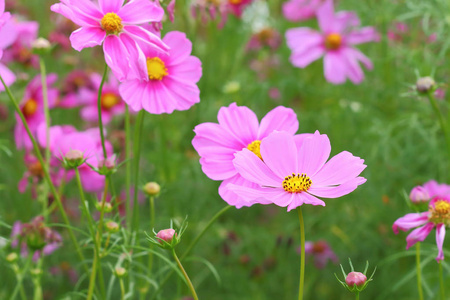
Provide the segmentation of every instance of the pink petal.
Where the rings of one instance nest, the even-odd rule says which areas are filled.
[[[228,184],[227,187],[228,190],[232,191],[240,197],[242,197],[246,202],[251,203],[257,203],[264,204],[273,203],[279,206],[285,207],[290,203],[292,194],[286,192],[281,188],[262,188],[260,187],[256,188],[252,188],[244,186],[232,184]]]
[[[207,147],[222,146],[233,150],[234,152],[239,151],[246,147],[246,145],[240,142],[230,133],[226,130],[222,128],[219,124],[213,123],[203,123],[196,126],[194,130],[196,136],[193,140],[193,146],[202,157],[202,148]]]
[[[444,260],[443,243],[445,238],[446,229],[445,228],[445,224],[438,224],[436,227],[436,241],[438,249],[439,250],[438,255],[436,258],[436,259],[438,263],[443,260]]]
[[[238,107],[235,102],[226,107],[222,107],[219,111],[218,116],[218,121],[221,126],[226,129],[235,136],[237,140],[238,140],[245,145],[249,144],[257,139],[257,135],[259,124],[258,120],[256,116],[253,111],[246,107]]]
[[[170,47],[170,54],[169,59],[170,65],[175,65],[181,63],[188,58],[192,51],[192,45],[191,41],[187,38],[185,33],[176,31],[171,32],[167,33],[162,41]]]
[[[242,151],[236,153],[233,162],[236,169],[242,177],[261,186],[274,187],[281,187],[283,179],[274,174],[270,168],[267,165],[263,163],[261,159],[252,152],[247,149],[243,149]]]
[[[319,33],[308,28],[296,28],[292,29],[289,29],[286,33],[287,44],[292,51],[290,58],[291,63],[295,66],[301,68],[305,67],[314,61],[318,59],[325,53],[325,49],[323,46],[323,36]]]
[[[212,180],[224,180],[231,177],[236,176],[237,172],[231,160],[226,160],[214,159],[202,157],[200,160],[200,163],[202,167],[202,171]]]
[[[378,33],[374,27],[363,27],[363,28],[355,30],[352,31],[345,36],[345,41],[350,44],[354,45],[375,41],[379,41],[380,37]]]
[[[120,35],[126,34],[128,35],[139,44],[139,46],[145,54],[151,50],[160,52],[165,53],[170,49],[160,38],[160,37],[149,31],[140,26],[128,25],[123,27],[124,32]]]
[[[159,22],[163,19],[164,11],[161,7],[148,0],[131,0],[121,8],[118,14],[122,19],[124,23],[133,24],[137,25],[152,22]],[[106,1],[111,1],[109,0],[103,0]]]
[[[314,181],[308,192],[309,193],[316,196],[326,198],[337,198],[348,194],[352,192],[360,185],[366,182],[366,178],[358,177],[337,186],[333,186],[317,187],[314,185]]]
[[[298,149],[298,173],[304,173],[312,179],[315,174],[320,170],[327,160],[329,156],[331,151],[331,147],[330,142],[326,134],[321,135],[317,130],[314,135],[309,138],[305,139],[300,149]]]
[[[432,198],[438,196],[442,197],[446,196],[450,196],[450,186],[446,184],[440,184],[438,183],[434,180],[430,180],[423,185],[423,187],[428,193],[431,199]]]
[[[313,185],[318,186],[327,186],[338,185],[348,181],[353,178],[357,177],[367,166],[363,164],[364,160],[358,157],[354,156],[349,152],[344,151],[332,157],[315,175],[314,178]]]
[[[346,81],[347,67],[343,59],[341,54],[337,51],[333,51],[325,53],[324,62],[324,71],[326,80],[334,84],[341,84]]]
[[[182,79],[175,76],[168,76],[164,78],[161,84],[166,93],[167,98],[172,98],[173,105],[175,110],[186,110],[196,103],[200,103],[200,91],[197,85],[193,83],[187,82]]]
[[[255,201],[249,201],[244,199],[234,192],[228,189],[227,186],[229,184],[237,185],[247,187],[254,189],[258,188],[257,185],[245,179],[238,174],[223,181],[219,188],[219,194],[222,198],[224,200],[230,205],[232,205],[239,209],[240,208],[245,206],[247,207],[251,206],[256,203],[263,204],[270,204],[271,202],[262,198],[257,202]]]
[[[106,62],[113,72],[119,81],[123,81],[125,80],[130,68],[128,62],[128,56],[129,58],[128,52],[126,48],[118,36],[114,35],[108,35],[104,41],[103,47],[105,59]]]
[[[406,249],[408,249],[412,246],[418,242],[420,242],[424,241],[434,227],[435,226],[433,223],[429,222],[423,226],[415,229],[408,235],[406,239],[407,243]]]
[[[293,136],[288,133],[280,131],[281,132],[274,132],[262,140],[260,147],[260,152],[263,159],[268,168],[282,180],[276,186],[281,186],[284,178],[294,173],[298,173],[298,165],[297,150]]]
[[[258,139],[260,140],[265,137],[266,137],[275,130],[280,131],[285,131],[294,135],[298,131],[299,123],[297,117],[295,113],[291,108],[287,108],[282,106],[279,106],[267,113],[265,117],[261,121],[258,132]]]
[[[427,212],[423,212],[425,213],[411,213],[404,216],[400,218],[395,221],[392,228],[395,234],[398,234],[398,230],[406,231],[415,227],[420,226],[428,222],[429,213]]]
[[[327,33],[333,30],[334,20],[335,18],[334,13],[334,9],[333,0],[326,0],[324,4],[320,6],[318,10],[316,12],[316,16],[319,24],[319,28],[320,28],[322,32]]]
[[[9,86],[15,82],[16,78],[15,74],[9,69],[4,65],[0,63],[0,74],[3,80],[7,86]],[[5,89],[3,85],[4,84],[0,84],[0,91],[4,91]]]
[[[0,49],[4,49],[8,47],[14,43],[18,37],[18,31],[14,22],[10,21],[11,22],[7,22],[4,26],[0,28]]]
[[[140,111],[142,108],[142,101],[146,100],[148,96],[145,94],[145,90],[146,82],[141,82],[137,80],[132,80],[124,82],[119,86],[119,91],[121,96],[125,103],[126,103],[135,111]]]
[[[77,30],[73,32],[70,37],[71,45],[75,50],[80,51],[85,48],[97,46],[102,44],[106,36],[105,31],[100,28],[96,27],[82,27]]]
[[[124,0],[98,0],[100,8],[103,14],[106,14],[111,12],[116,13],[120,10],[123,4]]]
[[[304,192],[300,192],[302,193],[293,193],[292,196],[291,201],[287,209],[288,212],[304,204],[310,204],[315,206],[318,205],[325,206],[325,202],[315,197],[314,196]]]
[[[187,81],[193,83],[197,83],[202,76],[202,63],[198,58],[193,56],[189,56],[183,61],[179,64],[175,65],[171,65],[169,69],[169,74],[183,81]]]

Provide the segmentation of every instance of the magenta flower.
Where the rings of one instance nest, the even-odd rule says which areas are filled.
[[[154,114],[171,113],[175,110],[187,110],[194,104],[200,102],[200,92],[196,84],[200,79],[202,75],[202,69],[200,60],[196,57],[190,55],[192,50],[192,44],[186,37],[184,33],[175,31],[167,33],[163,40],[167,45],[171,47],[168,54],[155,51],[154,49],[143,44],[138,44],[143,51],[139,53],[139,57],[133,57],[138,63],[136,71],[136,76],[122,83],[119,88],[122,98],[133,110],[137,111],[144,109],[150,113]]]
[[[416,213],[410,213],[396,220],[393,225],[392,228],[395,234],[398,234],[399,229],[403,231],[406,231],[410,229],[415,228],[406,238],[407,243],[406,250],[418,242],[424,241],[434,227],[436,230],[436,242],[438,249],[438,255],[436,259],[438,262],[444,259],[443,246],[445,235],[445,227],[450,225],[450,198],[436,197],[430,201],[428,212]]]
[[[41,80],[40,74],[31,80],[27,86],[22,100],[20,104],[20,108],[28,124],[32,133],[34,134],[41,123],[45,121],[44,110],[44,104]],[[18,114],[16,112],[16,121],[17,121],[14,132],[16,147],[19,149],[32,149],[32,143]],[[57,74],[49,74],[47,77],[47,86],[48,104],[49,108],[53,108],[57,104],[59,93],[57,89],[51,86],[57,81]]]
[[[314,242],[309,241],[305,242],[305,253],[308,255],[313,257],[315,265],[318,269],[323,269],[330,260],[335,264],[338,262],[338,258],[331,248],[327,242],[323,240],[318,241]],[[300,254],[302,249],[299,247],[296,251]]]
[[[3,55],[3,50],[13,44],[17,37],[17,31],[14,23],[10,18],[9,13],[5,13],[0,16],[0,59]],[[5,64],[0,63],[0,74],[2,77],[4,82],[8,86],[15,82],[16,78],[15,74],[4,65]],[[4,1],[0,1],[0,14],[3,8],[4,11]],[[4,84],[0,84],[0,91],[4,91],[5,89],[3,85]]]
[[[214,180],[223,180],[219,188],[219,194],[228,204],[233,205],[240,209],[243,206],[250,206],[255,203],[246,201],[224,187],[231,183],[253,187],[257,187],[252,183],[244,179],[238,172],[233,164],[234,154],[244,149],[250,149],[250,153],[254,155],[258,160],[261,155],[259,147],[262,139],[266,137],[275,130],[282,130],[294,135],[298,129],[298,121],[295,112],[291,109],[280,106],[269,112],[259,123],[256,115],[249,108],[242,106],[240,107],[233,103],[227,107],[223,107],[219,110],[218,117],[218,123],[204,123],[195,127],[194,131],[196,134],[192,142],[195,149],[199,154],[203,172],[210,178]]]
[[[312,135],[302,135],[296,139],[291,134],[284,132],[274,132],[261,141],[260,150],[261,158],[257,157],[250,151],[246,149],[235,154],[234,165],[240,176],[258,186],[255,188],[230,184],[226,187],[248,201],[264,204],[271,203],[284,207],[289,211],[304,204],[319,205],[325,206],[324,202],[316,197],[335,198],[348,194],[364,183],[367,179],[357,176],[365,169],[364,160],[354,156],[346,151],[341,152],[326,162],[329,157],[331,150],[330,142],[327,135],[322,135],[317,131]]]
[[[409,196],[410,200],[415,203],[423,202],[427,202],[434,198],[438,197],[443,198],[450,198],[450,185],[437,183],[435,180],[430,180],[421,186],[417,186],[412,189]]]
[[[4,61],[8,63],[14,61],[22,64],[26,66],[31,66],[37,68],[39,67],[38,57],[32,53],[32,43],[37,39],[38,35],[39,24],[34,21],[19,21],[14,18],[10,21],[16,29],[17,36],[11,46],[4,50],[3,62]]]
[[[79,106],[86,102],[84,96],[89,93],[94,93],[98,90],[98,86],[94,88],[94,84],[91,79],[90,74],[85,71],[81,70],[75,70],[70,72],[64,80],[62,91],[61,101],[57,105],[64,108],[71,108]]]
[[[321,32],[317,32],[309,28],[304,27],[289,29],[286,33],[287,44],[292,51],[290,59],[293,65],[300,68],[304,68],[314,61],[324,56],[324,71],[326,80],[334,84],[343,84],[348,77],[353,83],[358,84],[362,82],[364,78],[364,74],[359,64],[360,61],[367,69],[372,69],[373,66],[370,60],[362,53],[352,46],[378,40],[379,36],[374,27],[364,27],[360,29],[354,28],[360,24],[359,18],[352,12],[341,12],[334,15],[333,0],[327,0],[317,11],[317,18]]]
[[[87,47],[92,47],[103,44],[103,49],[105,56],[105,61],[120,81],[126,80],[129,69],[129,62],[130,52],[136,52],[136,40],[152,48],[164,52],[168,50],[167,46],[154,34],[137,25],[161,21],[164,14],[164,10],[151,1],[145,0],[132,0],[123,5],[124,0],[99,0],[98,5],[88,0],[61,0],[61,2],[51,6],[51,10],[64,16],[80,26],[81,28],[73,32],[70,37],[72,46],[75,50],[80,51]]]
[[[5,0],[0,0],[0,31],[6,23],[10,20],[11,16],[9,12],[5,12]],[[1,58],[1,54],[0,56]]]
[[[125,105],[119,93],[119,81],[111,74],[108,81],[103,86],[101,98],[101,106],[102,120],[104,124],[108,124],[114,116],[124,114],[125,110]],[[94,72],[90,77],[94,89],[81,89],[80,94],[82,101],[87,105],[82,108],[80,112],[82,119],[93,122],[98,122],[98,110],[97,103],[98,91],[102,79],[100,74]]]
[[[325,0],[290,0],[283,3],[282,9],[284,17],[288,20],[294,22],[300,21],[304,21],[315,17],[317,10],[324,1]]]

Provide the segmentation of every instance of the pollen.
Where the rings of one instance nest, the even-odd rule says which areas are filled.
[[[293,173],[292,175],[285,177],[285,178],[283,182],[283,189],[288,192],[291,193],[297,193],[306,192],[310,187],[312,183],[311,179],[305,174],[295,174]]]
[[[331,50],[335,50],[339,49],[342,43],[342,38],[340,34],[336,33],[331,33],[327,35],[325,39],[325,45],[327,49]]]
[[[168,71],[166,67],[165,68],[165,63],[159,58],[157,57],[153,57],[155,58],[147,58],[147,69],[148,75],[150,80],[161,80],[166,76],[168,75]]]
[[[109,110],[111,109],[119,103],[120,101],[119,97],[114,93],[106,93],[101,96],[101,107],[105,110]]]
[[[111,12],[104,15],[101,21],[101,27],[105,30],[107,34],[117,34],[121,32],[123,28],[122,21],[122,19],[116,14]]]
[[[262,160],[262,157],[260,151],[260,147],[261,141],[259,140],[255,140],[247,146],[247,149],[254,153],[255,154]]]
[[[436,224],[443,223],[449,225],[450,225],[450,203],[444,200],[437,200],[434,204],[434,206],[430,204],[430,221],[435,223]]]
[[[37,101],[31,98],[30,98],[24,105],[22,108],[22,113],[23,113],[25,117],[30,117],[36,113],[38,106]]]

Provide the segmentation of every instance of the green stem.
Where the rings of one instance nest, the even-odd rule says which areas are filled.
[[[19,292],[22,299],[23,300],[27,300],[26,294],[24,288],[22,284],[22,275],[19,270],[19,268],[17,264],[14,264],[13,267],[12,267],[16,277],[17,283],[17,284],[14,291],[12,296],[11,299],[13,299],[15,298],[17,293],[16,291],[18,288],[18,292]],[[25,274],[25,269],[24,272]]]
[[[41,76],[42,93],[44,110],[45,121],[46,129],[46,137],[45,158],[46,166],[49,171],[50,168],[50,150],[49,146],[50,142],[50,116],[49,112],[48,93],[47,82],[46,69],[44,60],[40,56],[39,60]],[[48,189],[46,189],[43,199],[43,214],[46,222],[48,218],[47,208],[48,204]]]
[[[153,230],[155,226],[155,219],[154,200],[154,196],[150,196],[149,198],[150,206],[150,229]],[[149,276],[151,276],[153,263],[153,251],[152,251],[149,252],[148,263],[148,270]],[[151,251],[152,250],[153,250],[154,246],[152,243],[150,246]]]
[[[88,294],[86,299],[89,300],[91,300],[93,296],[93,290],[94,292],[96,273],[99,256],[98,252],[96,250],[95,252],[94,259],[93,261],[92,270],[89,283]]]
[[[356,300],[359,300],[359,292],[356,292]]]
[[[73,243],[75,247],[81,262],[85,263],[85,259],[83,254],[73,232],[70,222],[65,211],[58,193],[53,183],[49,174],[49,170],[44,163],[43,158],[38,145],[36,141],[20,108],[16,100],[12,94],[9,88],[5,83],[1,75],[0,76],[0,80],[5,88],[8,95],[13,104],[16,111],[21,119],[23,124],[32,143],[36,156],[40,163],[43,169],[44,177],[48,184],[56,202],[68,231],[70,238]],[[88,270],[87,266],[83,264],[86,271]]]
[[[420,242],[419,242],[417,243],[416,244],[416,260],[417,278],[417,282],[419,297],[420,300],[423,300],[423,293],[421,279],[421,275],[420,256]]]
[[[26,273],[27,273],[32,261],[32,254],[28,256],[28,257],[23,270],[21,271],[23,272],[19,272],[18,268],[15,270],[16,274],[17,282],[14,290],[10,298],[12,300],[14,300],[19,292],[20,291],[22,299],[25,293],[23,289],[24,289],[22,283]],[[26,296],[25,294],[25,298],[26,300]],[[1,75],[0,77],[1,79]]]
[[[298,300],[302,300],[303,298],[304,283],[305,263],[305,239],[304,222],[302,213],[300,205],[297,209],[300,225],[301,247],[300,245],[301,251],[301,255],[300,253],[301,258],[300,269],[299,292]]]
[[[80,195],[82,207],[83,212],[88,221],[89,230],[91,234],[93,241],[95,241],[95,237],[94,226],[93,220],[86,203],[85,197],[83,189],[79,172],[78,168],[75,169],[77,183]]]
[[[34,295],[33,300],[42,300],[43,298],[42,289],[41,284],[40,275],[38,275],[34,278],[33,279],[34,291]]]
[[[133,214],[132,222],[133,226],[133,232],[137,232],[139,222],[138,195],[139,184],[138,179],[139,181],[139,169],[141,149],[141,139],[144,120],[145,115],[145,111],[141,110],[137,116],[137,120],[135,125],[134,142],[133,146],[134,152],[134,170],[135,172],[134,177],[134,181],[135,187],[134,185]]]
[[[445,300],[445,289],[443,277],[443,270],[442,263],[440,262],[438,263],[439,267],[439,271],[440,285],[440,290],[441,300]]]
[[[439,108],[436,100],[433,93],[428,93],[428,98],[436,116],[439,120],[440,126],[445,136],[446,140],[447,148],[449,156],[450,154],[450,136],[446,126],[446,123],[442,114]]]
[[[125,288],[124,283],[122,278],[119,279],[120,284],[121,294],[121,300],[124,300],[125,298]]]
[[[130,230],[131,227],[132,214],[131,207],[130,191],[131,185],[131,160],[130,162],[131,154],[131,140],[130,117],[129,108],[126,104],[125,117],[125,130],[126,134],[125,151],[126,161],[127,159],[126,168],[126,213],[127,225]]]
[[[98,99],[97,103],[98,109],[98,118],[100,134],[104,159],[108,158],[107,157],[107,154],[105,144],[105,140],[103,128],[102,115],[102,105],[101,101],[102,95],[103,86],[105,82],[107,76],[108,68],[107,64],[105,64],[105,68],[103,74],[102,80],[101,81],[98,92]]]
[[[194,300],[198,300],[198,296],[197,295],[194,287],[188,275],[182,265],[176,254],[175,250],[173,247],[172,252],[173,256],[177,263],[186,280],[188,286],[194,299]]]

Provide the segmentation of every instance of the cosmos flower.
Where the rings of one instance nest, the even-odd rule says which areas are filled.
[[[261,157],[256,157],[248,148],[236,153],[233,163],[238,173],[245,179],[255,184],[256,188],[230,184],[226,187],[248,201],[253,201],[263,204],[272,203],[285,208],[289,211],[304,204],[319,205],[325,206],[325,202],[316,197],[335,198],[343,196],[353,191],[360,185],[364,183],[366,179],[358,175],[365,169],[364,160],[354,156],[345,150],[333,157],[327,162],[331,151],[330,141],[326,135],[322,135],[317,131],[312,135],[304,135],[296,139],[290,133],[281,132],[274,132],[261,141],[260,148]]]
[[[35,68],[39,67],[38,57],[32,53],[32,43],[38,38],[38,34],[39,24],[34,21],[19,21],[15,18],[12,18],[10,21],[15,28],[17,35],[14,41],[11,46],[4,50],[4,55],[2,59],[5,62],[9,63],[14,61],[22,64],[26,66],[31,66]]]
[[[436,197],[442,197],[446,198],[450,197],[450,185],[437,183],[435,180],[430,180],[421,186],[417,186],[412,189],[409,196],[410,200],[415,203],[423,202],[427,202]]]
[[[252,35],[246,47],[247,51],[253,50],[257,51],[264,47],[268,47],[272,50],[276,50],[280,46],[281,42],[281,36],[278,31],[274,29],[269,27],[265,27]]]
[[[364,27],[360,29],[354,28],[360,25],[359,19],[353,12],[342,12],[335,14],[332,0],[327,0],[317,11],[317,18],[321,32],[317,32],[307,27],[303,27],[290,29],[286,32],[287,43],[292,52],[290,60],[293,65],[300,68],[304,68],[314,61],[324,56],[324,71],[326,80],[334,84],[343,84],[348,77],[353,83],[358,84],[362,82],[364,78],[364,74],[359,64],[360,61],[368,70],[373,68],[371,61],[362,53],[353,46],[372,41],[376,41],[380,38],[374,27]]]
[[[323,2],[323,0],[290,0],[283,3],[282,9],[284,17],[288,20],[295,22],[300,21],[304,21],[315,17],[317,10]]]
[[[254,1],[252,0],[194,0],[191,8],[191,13],[195,19],[199,13],[202,20],[202,23],[206,24],[208,20],[208,15],[210,19],[215,20],[219,16],[221,20],[217,27],[223,28],[227,21],[229,13],[241,19],[244,9]]]
[[[123,5],[124,0],[99,0],[98,5],[88,0],[61,0],[61,2],[51,6],[51,10],[64,16],[72,21],[82,27],[72,33],[70,37],[72,46],[75,50],[80,51],[87,47],[92,47],[103,44],[103,49],[105,56],[105,61],[120,81],[124,80],[127,76],[130,67],[128,61],[131,52],[136,51],[136,41],[139,40],[139,42],[158,51],[166,52],[168,49],[158,36],[138,25],[150,22],[160,22],[164,14],[164,10],[151,1],[145,0],[132,0]]]
[[[175,110],[186,110],[196,103],[200,102],[200,91],[196,84],[200,79],[202,75],[202,69],[200,60],[196,57],[190,55],[192,50],[192,44],[186,37],[185,33],[173,31],[166,34],[163,40],[170,48],[169,53],[165,54],[157,51],[152,47],[148,47],[144,44],[139,44],[141,51],[139,49],[139,55],[130,58],[138,63],[135,70],[135,76],[122,83],[119,88],[120,93],[123,99],[135,112],[144,109],[148,112],[154,114],[171,113]]]
[[[243,206],[250,206],[255,202],[248,202],[238,196],[225,188],[230,183],[254,187],[256,186],[249,181],[245,180],[237,171],[232,162],[235,154],[243,149],[249,149],[258,160],[260,156],[260,144],[262,139],[266,137],[275,130],[282,130],[294,135],[298,129],[298,121],[295,112],[291,109],[281,106],[277,107],[268,113],[259,123],[256,114],[248,108],[243,106],[237,106],[235,102],[226,107],[222,107],[219,111],[218,116],[218,123],[204,123],[195,127],[194,131],[196,134],[192,142],[195,149],[199,154],[203,172],[210,178],[214,180],[223,180],[219,188],[219,194],[228,204],[233,205],[239,208]]]
[[[443,246],[445,235],[445,227],[450,225],[450,199],[442,197],[435,197],[430,202],[428,211],[420,213],[410,213],[400,218],[395,221],[392,228],[395,234],[398,234],[399,230],[406,231],[415,228],[406,238],[407,243],[406,250],[418,242],[422,242],[429,235],[433,228],[436,228],[436,242],[438,249],[438,255],[435,259],[439,262],[444,259]]]
[[[338,262],[338,258],[331,248],[327,242],[323,240],[320,240],[315,242],[309,241],[305,241],[305,253],[313,258],[315,266],[319,269],[323,269],[329,261],[331,261],[336,264]],[[301,251],[300,247],[296,250],[300,255]]]

